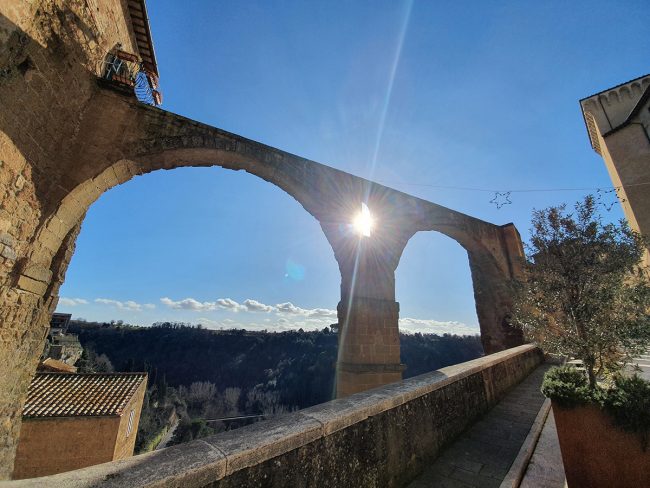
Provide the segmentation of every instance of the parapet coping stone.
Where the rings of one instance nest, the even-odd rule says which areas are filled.
[[[344,429],[371,417],[399,406],[512,358],[535,350],[536,346],[527,344],[424,374],[395,383],[334,400],[289,414],[262,421],[249,426],[179,445],[139,455],[123,460],[111,462],[46,477],[0,483],[1,487],[12,488],[54,486],[65,488],[77,488],[94,486],[115,487],[143,486],[150,487],[178,487],[187,488],[204,486],[242,469],[256,465]]]

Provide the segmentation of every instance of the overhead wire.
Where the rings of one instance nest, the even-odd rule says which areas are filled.
[[[426,187],[431,188],[464,191],[471,191],[493,193],[501,192],[502,193],[519,193],[542,192],[580,191],[594,191],[619,190],[623,189],[623,186],[595,187],[554,188],[542,188],[536,189],[532,188],[526,189],[496,189],[454,186],[428,184],[424,183],[413,183],[400,181],[396,183],[404,185]],[[650,185],[650,182],[642,182],[633,184],[625,185],[626,188],[633,187]],[[380,181],[381,184],[395,184]]]

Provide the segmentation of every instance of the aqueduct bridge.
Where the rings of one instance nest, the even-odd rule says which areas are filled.
[[[4,2],[0,14],[0,370],[0,476],[10,476],[26,391],[43,348],[49,322],[87,209],[105,191],[144,173],[187,166],[213,166],[247,171],[286,191],[319,222],[337,261],[341,276],[341,297],[338,306],[340,337],[337,377],[338,396],[344,396],[402,379],[398,329],[399,304],[395,300],[395,271],[406,243],[418,231],[438,231],[452,238],[467,250],[484,350],[489,354],[522,344],[521,334],[507,325],[513,281],[520,277],[523,252],[519,235],[513,224],[495,225],[378,184],[137,101],[133,96],[101,83],[98,77],[104,57],[118,42],[122,49],[144,55],[146,48],[124,3],[112,0],[49,2]],[[365,202],[380,223],[368,239],[348,231],[351,219]],[[142,4],[137,0],[128,0],[129,8]]]

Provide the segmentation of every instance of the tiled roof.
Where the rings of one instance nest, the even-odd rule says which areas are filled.
[[[41,371],[59,372],[72,373],[76,373],[77,368],[66,363],[62,361],[50,357],[47,358],[38,365],[38,370]]]
[[[111,416],[120,415],[127,404],[138,388],[146,379],[146,373],[96,373],[88,374],[66,373],[37,373],[31,383],[23,412],[23,418],[67,417],[76,416]]]

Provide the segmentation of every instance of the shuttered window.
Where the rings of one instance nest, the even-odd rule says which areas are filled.
[[[132,431],[133,427],[135,412],[135,410],[131,410],[129,417],[127,429],[126,433],[126,437],[128,437]]]

